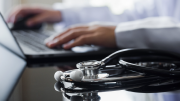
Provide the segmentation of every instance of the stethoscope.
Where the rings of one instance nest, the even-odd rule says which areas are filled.
[[[164,51],[157,50],[143,49],[125,49],[117,51],[116,51],[100,61],[93,60],[81,62],[76,65],[77,69],[66,71],[64,73],[60,71],[58,71],[54,74],[54,78],[59,82],[60,87],[59,91],[69,93],[78,93],[97,92],[115,90],[119,90],[124,89],[135,92],[162,92],[176,90],[180,89],[178,86],[180,83],[180,70],[179,66],[180,60],[180,56],[177,54]]]

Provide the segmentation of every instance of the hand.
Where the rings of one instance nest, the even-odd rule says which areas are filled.
[[[28,6],[24,7],[26,6],[20,6],[16,8],[10,13],[10,14],[7,20],[7,22],[11,23],[15,23],[17,20],[17,19],[25,16],[31,14],[37,14],[37,15],[30,19],[26,22],[28,26],[33,26],[33,25],[45,22],[50,23],[57,22],[61,21],[61,15],[60,11],[59,11],[48,9],[41,7],[36,7],[32,6],[26,7]]]
[[[80,45],[90,44],[102,46],[107,47],[117,47],[115,39],[115,30],[116,26],[104,26],[94,25],[92,26],[81,26],[70,28],[64,32],[55,37],[51,40],[47,42],[46,41],[46,45],[50,48],[57,47],[55,46],[63,45],[64,50],[65,49],[69,49],[76,46],[82,46]],[[67,43],[72,40],[74,39],[74,41],[70,43]]]

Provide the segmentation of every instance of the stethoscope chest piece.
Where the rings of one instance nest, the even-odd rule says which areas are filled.
[[[90,60],[91,61],[86,61],[78,63],[76,66],[76,67],[82,71],[84,76],[84,79],[97,79],[98,78],[99,68],[103,63],[102,61]]]

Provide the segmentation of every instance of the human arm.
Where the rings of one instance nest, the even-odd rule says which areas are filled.
[[[150,18],[142,20],[123,23],[118,25],[119,26],[94,26],[96,25],[89,27],[87,26],[82,29],[84,27],[75,27],[70,29],[59,35],[53,40],[49,41],[46,45],[50,47],[53,47],[58,45],[65,44],[65,49],[68,49],[73,47],[76,46],[87,44],[93,44],[108,47],[130,48],[145,48],[158,49],[176,52],[179,52],[180,48],[179,46],[180,42],[180,27],[178,23],[170,18],[164,17],[160,17],[158,18]],[[72,39],[76,40],[73,43],[67,44],[68,41],[72,40]],[[94,30],[88,30],[89,28]],[[55,43],[52,42],[54,41]]]
[[[115,40],[115,33],[114,33],[116,26],[112,26],[105,25],[107,26],[97,25],[85,25],[81,26],[78,26],[70,28],[58,35],[52,38],[46,40],[45,42],[48,47],[52,48],[56,47],[62,44],[64,49],[68,49],[72,48],[76,46],[89,45],[96,45],[100,46],[109,47],[114,48],[112,47],[117,47]],[[70,41],[73,40],[75,41]]]
[[[75,24],[85,24],[96,21],[103,22],[110,22],[116,24],[117,24],[125,22],[133,21],[150,17],[157,17],[168,16],[174,18],[178,17],[179,15],[178,10],[179,10],[178,8],[180,4],[180,1],[176,0],[139,0],[138,2],[134,3],[132,7],[131,8],[126,10],[121,14],[115,14],[107,7],[91,7],[73,8],[65,9],[55,8],[58,10],[61,12],[62,12],[62,22],[56,25],[59,25],[63,23],[64,27],[68,27]]]
[[[19,6],[13,9],[9,15],[7,19],[7,22],[11,23],[15,23],[19,18],[27,16],[33,14],[34,14],[36,15],[26,21],[26,24],[29,26],[31,26],[42,23],[49,23],[60,22],[61,20],[61,13],[59,11],[43,7],[33,6],[27,6],[23,5],[25,6]]]

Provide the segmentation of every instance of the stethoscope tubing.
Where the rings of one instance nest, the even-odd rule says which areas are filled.
[[[64,91],[62,92],[71,93],[84,93],[93,92],[97,92],[112,91],[117,90],[132,89],[139,88],[145,85],[148,85],[159,82],[159,81],[163,81],[163,79],[158,79],[160,80],[153,80],[149,81],[151,80],[144,82],[140,82],[142,83],[128,85],[120,86],[109,86],[101,87],[97,87],[93,86],[95,87],[90,86],[87,88],[77,89],[65,88],[60,89]],[[164,80],[166,81],[165,78]]]
[[[123,49],[118,51],[117,51],[113,53],[101,60],[103,62],[104,62],[103,66],[107,65],[107,64],[113,60],[113,59],[121,57],[134,56],[150,56],[154,55],[159,56],[163,56],[170,57],[175,59],[180,60],[180,55],[175,53],[164,51],[160,50],[146,49]]]
[[[168,57],[173,58],[175,60],[179,61],[180,59],[180,58],[179,54],[167,52],[165,51],[145,49],[124,49],[113,53],[105,58],[101,60],[104,64],[101,67],[105,68],[105,64],[106,66],[109,62],[118,57],[128,56],[129,55],[138,55],[142,56],[143,55],[147,56],[148,55],[152,55]],[[152,68],[148,67],[144,67],[136,65],[132,63],[127,62],[123,60],[120,60],[119,62],[121,66],[125,67],[124,68],[138,72],[151,74],[153,75],[164,76],[168,77],[179,78],[180,76],[180,71],[172,71],[160,69]]]
[[[171,71],[167,70],[159,69],[149,67],[145,67],[139,66],[131,63],[125,62],[127,61],[120,60],[119,62],[124,68],[135,71],[143,73],[147,73],[148,74],[160,76],[165,77],[180,78],[180,71]]]
[[[144,86],[137,88],[131,89],[126,90],[128,91],[134,92],[145,93],[153,93],[166,92],[171,91],[180,90],[180,86],[178,85],[180,85],[180,81],[178,82],[172,83],[166,84],[168,85],[155,86],[151,86],[147,85],[149,86]]]

